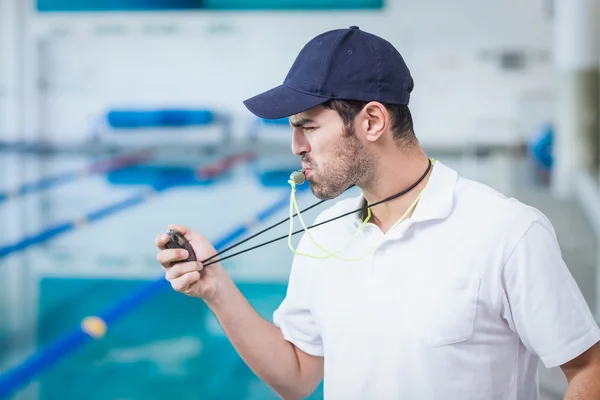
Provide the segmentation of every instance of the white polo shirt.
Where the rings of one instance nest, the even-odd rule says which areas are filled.
[[[369,223],[355,241],[339,255],[345,258],[357,258],[375,248],[375,252],[358,262],[347,262],[332,258],[324,260],[295,255],[286,298],[274,314],[274,321],[286,339],[308,354],[325,357],[324,390],[326,399],[503,400],[538,400],[537,370],[540,359],[547,368],[561,365],[577,356],[600,340],[600,330],[563,259],[551,224],[542,213],[513,199],[509,199],[482,184],[461,177],[452,169],[436,160],[426,189],[411,218],[402,223],[386,237],[376,225]],[[317,244],[332,252],[347,244],[361,224],[358,213],[310,230]],[[317,223],[360,207],[362,197],[342,200],[319,215]],[[320,256],[324,255],[305,234],[296,251]]]

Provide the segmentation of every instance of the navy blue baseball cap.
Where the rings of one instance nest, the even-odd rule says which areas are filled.
[[[356,25],[346,29],[337,29],[320,34],[308,42],[301,50],[284,80],[283,84],[244,101],[244,105],[256,116],[266,119],[279,119],[303,112],[333,99],[367,101],[376,101],[386,104],[408,105],[412,84],[411,74],[402,56],[391,43],[373,34],[361,30]]]

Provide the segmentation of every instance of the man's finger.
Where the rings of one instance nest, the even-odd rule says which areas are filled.
[[[163,233],[156,236],[155,241],[156,246],[162,250],[166,249],[166,246],[165,246],[169,239],[169,236],[165,233]]]
[[[200,279],[200,272],[196,271],[192,271],[185,274],[175,279],[170,281],[173,289],[179,292],[184,292],[188,290],[190,286],[196,282]]]
[[[164,268],[166,275],[166,279],[170,281],[177,279],[185,274],[196,271],[200,272],[203,268],[202,264],[195,262],[187,262],[185,263],[179,263],[172,266],[168,268]]]
[[[175,230],[179,232],[186,237],[186,239],[190,240],[190,236],[192,232],[187,226],[176,224],[169,224],[167,229],[174,230]]]
[[[165,268],[171,267],[171,264],[175,262],[184,260],[188,257],[188,252],[183,249],[165,249],[158,252],[157,257],[157,261]]]

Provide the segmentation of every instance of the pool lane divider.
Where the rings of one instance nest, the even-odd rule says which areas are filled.
[[[81,325],[38,351],[22,362],[0,376],[0,399],[4,399],[26,385],[37,376],[91,340],[99,340],[104,337],[109,326],[115,323],[139,306],[170,285],[162,274],[156,279],[152,280],[128,296],[106,308],[96,316],[89,316],[82,321]],[[289,206],[289,194],[287,193],[247,221],[234,228],[214,243],[215,250],[220,251],[253,229],[256,225],[264,222],[281,210]]]
[[[93,211],[88,214],[65,222],[61,222],[39,232],[25,237],[14,243],[0,247],[0,260],[8,256],[18,252],[23,251],[35,245],[43,243],[60,235],[94,222],[143,203],[153,196],[177,185],[172,185],[168,183],[164,183],[144,190],[139,193],[99,209]],[[199,179],[214,179],[226,173],[239,164],[249,162],[255,159],[254,153],[248,152],[242,152],[227,156],[200,168],[196,172]]]
[[[92,164],[82,169],[63,173],[53,176],[46,177],[36,181],[23,184],[22,186],[0,192],[0,203],[5,201],[36,192],[53,188],[62,184],[66,184],[93,175],[108,172],[139,164],[152,158],[153,151],[148,149],[131,153],[118,155]]]

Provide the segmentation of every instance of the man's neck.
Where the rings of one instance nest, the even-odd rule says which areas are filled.
[[[429,165],[429,160],[426,154],[420,148],[412,152],[393,156],[380,159],[379,168],[376,181],[371,185],[362,188],[363,195],[368,204],[372,204],[405,190],[413,185],[423,176]],[[407,193],[396,198],[370,208],[372,215],[370,222],[374,223],[385,233],[405,214],[427,184],[432,169],[431,167],[425,178],[415,187]],[[406,218],[410,217],[414,211],[414,207],[407,213]]]

